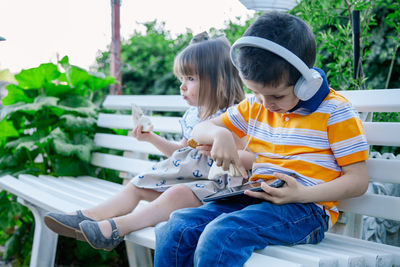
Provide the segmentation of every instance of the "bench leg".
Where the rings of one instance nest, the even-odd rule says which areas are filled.
[[[150,249],[131,242],[125,242],[128,257],[129,265],[131,267],[151,267],[153,266],[153,262],[152,258],[151,251]]]
[[[24,201],[19,200],[22,204],[28,207],[32,212],[34,216],[35,223],[35,227],[30,265],[30,267],[50,267],[54,266],[55,259],[57,247],[58,235],[53,232],[46,227],[43,219],[46,211],[38,207]]]

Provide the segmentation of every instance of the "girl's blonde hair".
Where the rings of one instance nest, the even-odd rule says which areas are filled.
[[[243,87],[238,72],[231,62],[230,57],[230,46],[228,40],[224,37],[219,37],[214,39],[202,38],[204,40],[193,42],[176,56],[174,63],[174,73],[176,77],[198,75],[200,84],[199,93],[200,118],[205,119],[214,114],[221,109],[225,109],[232,105],[241,101],[245,98]]]

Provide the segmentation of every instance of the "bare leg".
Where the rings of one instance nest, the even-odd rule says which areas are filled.
[[[188,207],[197,207],[201,205],[200,201],[193,193],[190,188],[183,185],[177,185],[170,188],[153,201],[143,207],[139,208],[131,213],[114,219],[118,230],[119,236],[123,236],[131,232],[150,226],[154,225],[160,222],[168,220],[170,214],[175,210]],[[100,228],[105,237],[111,237],[111,224],[107,221],[102,221],[98,223]]]
[[[98,205],[88,209],[82,211],[84,215],[88,217],[97,221],[101,221],[106,219],[124,215],[130,213],[138,204],[140,200],[152,201],[162,194],[150,189],[145,189],[139,188],[134,185],[130,183],[125,186],[123,190],[109,199],[103,202]]]

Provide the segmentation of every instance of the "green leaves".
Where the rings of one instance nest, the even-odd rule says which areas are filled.
[[[107,90],[107,86],[114,83],[114,78],[98,74],[90,73],[85,70],[69,64],[68,57],[64,57],[58,66],[52,63],[41,64],[39,67],[21,71],[19,74],[15,75],[16,84],[10,84],[6,87],[9,95],[3,99],[4,107],[1,111],[0,122],[0,174],[9,173],[31,172],[35,174],[52,174],[57,175],[74,161],[81,161],[73,171],[77,174],[88,174],[91,151],[95,148],[92,139],[96,130],[97,107],[91,100],[94,91],[103,89]]]

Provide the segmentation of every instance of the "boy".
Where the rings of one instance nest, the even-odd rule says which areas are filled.
[[[261,249],[269,245],[290,245],[320,242],[328,228],[336,222],[338,213],[336,200],[362,195],[368,187],[368,176],[365,162],[368,148],[365,136],[357,113],[348,101],[329,87],[322,70],[312,69],[315,59],[315,38],[309,27],[299,18],[283,13],[271,12],[260,16],[238,41],[232,47],[231,56],[245,84],[255,95],[230,108],[221,117],[196,125],[192,136],[199,144],[213,144],[210,153],[217,165],[227,169],[231,163],[235,164],[245,177],[244,169],[240,164],[231,132],[242,138],[247,137],[248,149],[257,154],[257,159],[253,166],[253,174],[250,180],[282,179],[286,184],[281,188],[273,188],[262,182],[263,192],[246,191],[244,196],[213,202],[198,208],[185,209],[174,212],[169,221],[156,227],[156,243],[155,266],[242,266],[256,249]],[[235,47],[240,51],[237,60]]]

